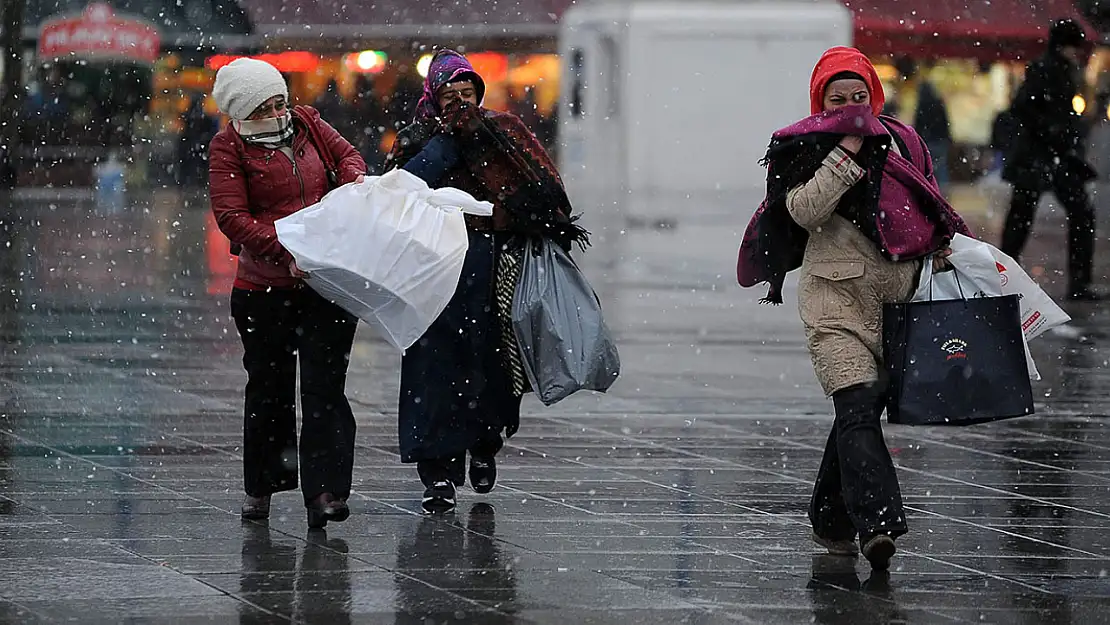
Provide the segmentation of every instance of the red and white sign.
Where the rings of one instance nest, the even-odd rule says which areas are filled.
[[[139,18],[117,16],[109,5],[95,2],[90,4],[82,15],[57,18],[46,21],[41,27],[39,37],[39,57],[45,59],[61,59],[66,58],[120,60],[153,64],[158,57],[161,43],[159,30],[153,23]]]

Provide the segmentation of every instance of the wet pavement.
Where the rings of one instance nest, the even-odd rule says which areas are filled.
[[[1106,428],[1110,319],[1105,307],[1074,306],[1075,330],[1039,339],[1033,347],[1044,380],[1036,385],[1038,416],[961,429],[888,427],[888,439],[900,471],[911,526],[889,576],[872,575],[864,562],[824,556],[809,541],[805,505],[832,414],[813,377],[790,290],[781,309],[758,306],[762,292],[734,286],[735,249],[751,209],[682,207],[674,227],[655,231],[618,215],[596,214],[589,226],[601,236],[585,261],[620,340],[625,374],[609,396],[577,396],[550,409],[528,399],[522,428],[501,457],[501,485],[487,497],[461,489],[459,511],[446,518],[423,517],[415,469],[399,464],[396,447],[397,353],[362,328],[348,382],[359,426],[351,520],[309,533],[298,494],[279,495],[269,524],[240,522],[242,351],[227,312],[227,261],[208,229],[203,201],[157,191],[119,214],[67,200],[5,202],[0,258],[0,623],[40,621],[420,623],[824,623],[971,623],[1086,624],[1106,622],[1110,597],[1110,434]],[[1025,264],[1058,296],[1063,244],[1061,217],[1046,209]],[[964,190],[960,209],[994,241],[999,220],[987,197]],[[1102,238],[1099,276],[1107,270]]]

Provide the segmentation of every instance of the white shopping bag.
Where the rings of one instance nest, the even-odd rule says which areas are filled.
[[[305,281],[318,292],[375,328],[389,342],[402,351],[413,345],[444,310],[457,289],[468,245],[468,236],[463,213],[491,216],[493,205],[454,188],[432,189],[421,179],[399,168],[379,177],[367,177],[361,184],[349,184],[329,192],[320,202],[275,222],[279,241],[293,255],[299,268],[310,275]]]
[[[1026,356],[1031,379],[1040,380],[1040,375],[1028,347],[1028,341],[1051,328],[1065,323],[1070,319],[1024,272],[1013,260],[988,244],[962,235],[956,235],[951,244],[952,254],[948,259],[955,271],[932,273],[932,258],[925,259],[918,288],[912,301],[962,299],[980,297],[996,297],[1015,294],[1019,296]]]
[[[1026,340],[1033,340],[1045,332],[1069,322],[1071,318],[1028,276],[1016,261],[990,244],[957,234],[950,245],[953,252],[949,260],[962,279],[958,285],[954,276],[949,272],[936,275],[932,283],[935,299],[952,299],[962,297],[958,287],[963,286],[963,297],[976,297],[1006,295],[1018,295],[1021,305],[1022,325]],[[927,278],[932,276],[931,264],[926,263],[914,301],[927,301],[930,282]]]

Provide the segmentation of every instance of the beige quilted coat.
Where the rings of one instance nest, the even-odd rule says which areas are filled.
[[[920,261],[897,263],[885,259],[876,246],[853,224],[835,212],[841,198],[866,172],[839,147],[832,151],[810,181],[791,190],[787,199],[787,207],[794,220],[810,233],[801,271],[799,290],[799,307],[817,377],[827,395],[857,384],[878,380],[882,356],[881,335],[883,303],[906,301],[912,296],[921,266]]]

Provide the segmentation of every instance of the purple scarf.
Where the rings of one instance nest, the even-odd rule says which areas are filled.
[[[484,80],[476,72],[471,64],[462,54],[450,49],[444,49],[437,52],[433,58],[423,85],[422,95],[417,105],[416,120],[440,116],[438,101],[438,92],[446,84],[463,80],[471,80],[474,84],[477,91],[477,98],[480,106],[484,98],[485,90]]]
[[[865,147],[861,154],[867,164],[867,177],[842,199],[838,212],[855,223],[888,259],[898,261],[916,260],[942,249],[957,232],[971,236],[967,226],[942,195],[933,177],[931,158],[921,139],[913,129],[891,118],[876,118],[867,106],[853,106],[814,115],[774,133],[766,161],[768,168],[767,196],[751,220],[739,252],[737,276],[740,286],[751,287],[763,282],[771,284],[765,303],[782,304],[782,284],[787,274],[801,266],[809,233],[794,222],[786,207],[786,197],[791,190],[811,179],[825,157],[846,134],[865,137]]]

